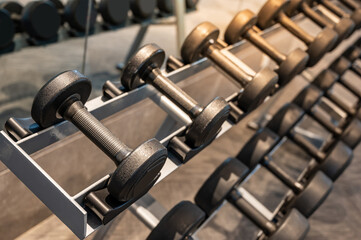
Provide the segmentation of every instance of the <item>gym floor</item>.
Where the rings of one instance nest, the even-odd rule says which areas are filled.
[[[42,47],[35,47],[24,49],[16,53],[0,56],[0,122],[1,126],[10,117],[29,117],[32,100],[38,89],[52,76],[66,69],[80,69],[82,58],[84,39],[80,38]],[[333,192],[322,206],[310,219],[311,229],[306,239],[359,239],[361,232],[361,184],[359,172],[361,171],[361,150],[360,145],[354,152],[354,160],[351,165],[335,184]],[[235,143],[245,135],[242,128],[234,127],[188,164],[178,170],[152,189],[151,194],[165,207],[169,209],[182,200],[192,200],[197,190],[209,175],[224,159],[237,153],[239,149]],[[118,81],[119,73],[114,67],[116,63],[123,60],[138,30],[138,25],[128,28],[92,36],[89,40],[88,60],[85,73],[93,82],[94,89],[92,97],[100,96],[102,84],[107,80]],[[187,33],[196,25],[203,21],[210,20],[221,29],[225,29],[228,23],[238,11],[247,7],[257,12],[265,0],[253,1],[225,0],[200,0],[197,11],[186,14],[186,29]],[[252,239],[257,232],[256,228],[246,219],[239,214],[230,206],[226,205],[217,215],[197,236],[201,239]],[[131,213],[127,211],[115,220],[107,232],[97,232],[87,239],[145,239],[150,230]],[[18,239],[76,239],[75,235],[62,223],[54,216],[52,216],[18,237]],[[172,24],[151,26],[145,38],[144,43],[154,42],[165,49],[168,54],[177,55],[175,40],[175,28]],[[267,185],[260,185],[249,183],[249,189],[256,189],[256,193],[265,191],[278,193],[278,186],[269,180]],[[267,207],[272,208],[277,200],[268,203]],[[263,182],[267,180],[266,175],[259,174]],[[261,200],[265,200],[267,195],[257,195]]]

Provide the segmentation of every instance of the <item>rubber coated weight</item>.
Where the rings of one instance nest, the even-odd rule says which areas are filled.
[[[308,222],[306,218],[297,210],[295,209],[291,209],[289,213],[285,216],[283,221],[279,223],[279,227],[277,231],[272,235],[268,238],[271,240],[294,239],[300,239],[298,240],[304,239],[309,231],[310,227]]]
[[[359,119],[356,119],[352,120],[344,131],[341,137],[341,140],[345,143],[351,148],[353,149],[360,143],[361,139],[361,123]]]
[[[39,91],[34,100],[31,112],[33,119],[43,128],[48,127],[56,123],[63,118],[71,122],[91,140],[96,145],[113,160],[117,167],[115,171],[112,175],[107,185],[109,193],[116,199],[122,202],[139,197],[144,194],[153,186],[160,175],[160,171],[164,164],[167,157],[167,151],[165,147],[154,138],[144,143],[134,150],[130,149],[116,137],[90,113],[85,109],[84,104],[90,95],[91,89],[91,81],[77,71],[66,71],[56,76],[43,86]]]
[[[47,0],[47,1],[52,3],[56,8],[57,9],[59,10],[63,10],[65,6],[64,5],[62,2],[63,1],[57,0]]]
[[[192,203],[188,201],[182,201],[172,208],[160,221],[147,238],[147,240],[152,240],[167,239],[171,240],[182,239],[186,240],[198,229],[201,224],[205,219],[205,215],[203,211],[199,207]]]
[[[153,14],[155,10],[155,8],[157,4],[157,0],[130,0],[130,8],[134,16],[139,18],[141,19],[145,19],[150,18]]]
[[[15,33],[15,26],[8,11],[4,9],[0,9],[0,33],[1,31],[0,38],[0,49],[4,48],[8,46],[12,43]]]
[[[45,40],[53,38],[56,36],[61,25],[61,18],[57,10],[53,5],[48,2],[40,1],[34,1],[27,4],[24,8],[22,14],[22,20],[21,20],[23,28],[30,36],[39,39]]]
[[[302,50],[298,48],[286,56],[271,45],[255,31],[251,28],[257,23],[257,17],[254,13],[247,9],[238,13],[232,20],[228,26],[225,32],[225,41],[229,44],[233,44],[239,41],[241,37],[245,38],[274,60],[280,67],[275,71],[278,73],[279,79],[278,84],[283,87],[286,84],[298,74],[304,70],[307,64],[309,57],[307,53]]]
[[[285,13],[288,1],[284,0],[268,0],[261,9],[258,14],[258,26],[262,29],[267,28],[277,22],[279,23],[291,33],[305,43],[308,47],[307,52],[309,56],[308,66],[314,66],[335,44],[338,38],[338,35],[332,29],[326,28],[321,31],[316,37],[311,36],[292,21]]]
[[[166,13],[170,14],[173,13],[173,0],[157,0],[157,6],[160,11]]]
[[[165,52],[155,44],[149,44],[142,47],[129,61],[125,67],[121,78],[121,82],[124,87],[129,90],[134,89],[145,82],[151,84],[185,112],[192,119],[192,123],[186,131],[186,142],[192,147],[198,147],[203,144],[208,142],[214,138],[227,118],[230,110],[230,108],[226,101],[222,98],[216,98],[204,108],[202,107],[195,101],[161,73],[160,68],[165,58]]]
[[[87,0],[69,0],[66,5],[64,11],[64,15],[65,19],[71,28],[75,29],[77,31],[81,32],[85,32],[86,30],[88,15],[88,6],[90,2]],[[95,8],[95,1],[93,1],[92,7],[90,12],[91,12],[89,20],[90,22],[89,27],[90,25],[90,29],[93,29],[95,25],[97,14],[97,12]]]
[[[119,25],[124,23],[127,19],[130,6],[129,0],[101,0],[98,10],[102,17],[104,21],[104,22],[108,23],[112,25]]]
[[[293,204],[291,205],[307,218],[311,216],[321,205],[325,200],[331,192],[333,188],[333,181],[322,172],[318,171],[312,179],[308,183],[301,192],[297,195]]]
[[[238,184],[244,180],[249,172],[247,167],[238,160],[233,158],[229,158],[218,167],[211,175],[202,186],[196,195],[195,201],[200,208],[205,211],[208,216],[210,215],[226,200],[231,203],[234,207],[242,213],[263,231],[266,236],[270,239],[275,239],[279,240],[288,239],[303,239],[309,230],[309,225],[307,219],[295,209],[290,210],[283,219],[277,221],[277,223],[270,221],[251,204],[244,198],[237,188]]]
[[[219,29],[210,22],[203,22],[196,27],[187,37],[184,42],[181,49],[181,54],[183,59],[186,63],[190,63],[199,59],[202,57],[207,57],[228,75],[243,87],[243,91],[239,96],[238,101],[238,105],[243,111],[248,112],[253,110],[264,102],[265,98],[272,93],[278,80],[278,77],[275,72],[267,68],[263,69],[257,73],[253,72],[248,72],[240,65],[244,64],[235,56],[228,52],[222,51],[215,44],[217,41],[219,33]]]
[[[11,14],[21,15],[22,13],[23,8],[21,4],[17,2],[10,1],[6,1],[1,3],[0,4],[0,8],[5,9]]]

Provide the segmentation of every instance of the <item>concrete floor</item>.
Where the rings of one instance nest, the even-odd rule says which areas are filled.
[[[29,117],[32,100],[38,89],[50,78],[56,74],[67,69],[80,69],[83,52],[84,39],[79,38],[43,47],[31,47],[12,54],[0,56],[0,122],[1,126],[10,117]],[[306,239],[358,239],[361,234],[359,226],[361,222],[361,183],[359,173],[361,169],[361,147],[355,149],[355,158],[352,164],[337,182],[331,195],[325,203],[310,219],[311,230]],[[235,128],[213,143],[211,147],[198,156],[185,167],[181,168],[152,189],[151,194],[157,198],[165,207],[169,209],[181,200],[193,200],[194,195],[202,183],[213,170],[218,165],[226,158],[238,152],[237,141],[245,134],[241,128]],[[103,83],[107,80],[117,81],[119,73],[114,67],[116,63],[123,61],[138,29],[137,25],[129,28],[113,31],[90,37],[88,57],[85,74],[92,80],[94,88],[92,97],[99,96]],[[247,7],[256,12],[265,1],[213,0],[200,0],[199,10],[188,14],[186,18],[186,32],[190,32],[194,26],[205,20],[211,21],[221,29],[225,28],[236,12]],[[257,232],[256,228],[231,207],[227,205],[198,235],[200,239],[252,239]],[[88,239],[144,239],[151,231],[144,225],[130,212],[126,211],[123,215],[118,217],[107,232],[102,237],[99,232],[94,234]],[[17,239],[76,239],[73,233],[53,215],[41,223],[22,235]],[[170,25],[151,26],[143,43],[154,42],[165,49],[168,54],[177,55],[175,40],[175,27]],[[280,185],[274,184],[260,185],[258,190],[280,191]],[[260,172],[261,179],[265,172]],[[269,203],[268,207],[272,208],[273,204]]]

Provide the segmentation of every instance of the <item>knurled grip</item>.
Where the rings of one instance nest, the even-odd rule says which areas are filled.
[[[93,142],[117,164],[119,164],[118,160],[123,159],[129,154],[132,150],[111,133],[104,125],[91,114],[89,113],[80,101],[78,101],[69,106],[69,107],[64,114],[64,118],[70,121],[80,130]]]

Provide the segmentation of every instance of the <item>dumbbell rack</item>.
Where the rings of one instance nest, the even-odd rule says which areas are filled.
[[[16,142],[4,131],[0,131],[0,159],[44,204],[80,238],[83,239],[102,226],[101,222],[92,211],[83,207],[82,203],[85,195],[91,191],[102,188],[108,179],[109,175],[104,176],[86,188],[71,197],[31,156],[31,155],[67,137],[72,135],[78,131],[71,123],[65,121],[57,125],[43,130]],[[90,112],[101,121],[148,98],[166,107],[170,106],[166,99],[162,97],[148,84],[135,90],[105,102],[101,96],[85,104]],[[203,59],[193,64],[186,66],[169,74],[169,78],[176,83],[194,81],[191,77],[210,68],[210,61]],[[335,51],[327,55],[315,68],[306,70],[298,79],[302,78],[310,80],[315,76],[353,42],[361,35],[357,31],[350,39],[341,44]],[[149,216],[157,216],[158,221],[165,213],[160,206],[149,211],[149,201],[153,198],[148,194],[139,200],[130,208],[140,218],[151,225]],[[186,127],[178,125],[187,121],[179,109],[179,115],[175,117],[176,121],[167,118],[169,122],[162,125],[172,125],[165,131],[172,131],[159,134],[165,136],[160,140],[166,147],[171,138],[184,131]],[[247,43],[242,42],[228,49],[240,57],[249,56],[255,58],[261,54]],[[165,166],[161,171],[162,175],[157,184],[183,164],[181,160],[170,154]],[[276,25],[262,34],[269,41],[283,37],[286,31]],[[242,119],[242,124],[263,114],[259,110]],[[233,122],[226,122],[217,137],[221,136],[233,126]],[[260,210],[267,216],[272,219],[273,213],[264,208]],[[123,211],[133,203],[128,203],[121,207]],[[303,17],[297,17],[297,22],[303,22]],[[257,205],[257,201],[251,198],[251,202]],[[142,205],[143,212],[137,210]],[[235,95],[231,94],[228,99],[229,100]],[[262,109],[268,109],[264,105]],[[283,92],[287,91],[288,85]]]

